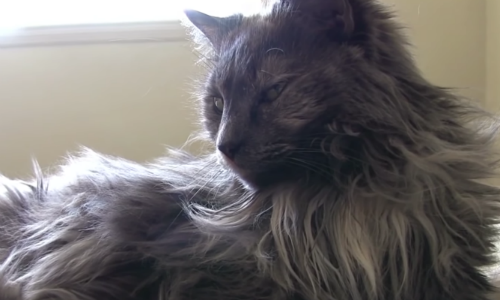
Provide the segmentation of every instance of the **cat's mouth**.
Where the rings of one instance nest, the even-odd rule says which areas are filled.
[[[254,189],[263,188],[267,186],[275,183],[279,181],[285,181],[293,176],[292,175],[291,170],[280,164],[272,164],[264,166],[262,164],[259,169],[256,162],[253,167],[249,168],[242,166],[236,162],[228,158],[224,155],[219,153],[219,159],[221,163],[228,167],[238,178],[241,182],[250,187]]]
[[[226,156],[223,154],[219,153],[218,157],[222,164],[223,164],[228,167],[237,175],[244,178],[248,177],[252,177],[250,176],[252,172],[247,169],[244,168],[237,164],[234,160],[230,159]]]

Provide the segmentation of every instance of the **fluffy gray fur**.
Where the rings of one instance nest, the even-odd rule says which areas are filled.
[[[484,300],[497,294],[483,270],[493,265],[500,190],[484,181],[495,176],[496,161],[493,143],[497,128],[496,119],[481,109],[422,78],[406,48],[406,43],[390,13],[375,0],[280,0],[265,13],[249,17],[216,18],[193,11],[187,12],[208,73],[198,95],[205,130],[202,134],[218,150],[201,158],[174,150],[156,162],[143,165],[85,150],[69,159],[54,173],[45,177],[37,167],[36,180],[26,182],[0,177],[0,300],[235,300],[345,300]]]

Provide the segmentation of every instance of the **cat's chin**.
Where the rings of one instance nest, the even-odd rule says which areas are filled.
[[[239,166],[232,161],[226,158],[221,155],[220,158],[221,162],[232,171],[243,185],[250,189],[256,190],[265,188],[281,182],[286,181],[290,178],[284,174],[291,174],[283,169],[277,166],[266,168],[262,168],[261,170],[253,169],[251,170],[243,168]]]
[[[259,188],[258,181],[258,177],[256,173],[245,169],[240,167],[232,161],[226,158],[222,155],[218,158],[220,158],[221,162],[233,172],[242,184],[251,189],[257,189]]]
[[[242,184],[246,187],[253,190],[258,190],[263,189],[279,182],[278,178],[269,176],[267,172],[257,172],[247,171],[239,169],[231,168],[231,169]]]

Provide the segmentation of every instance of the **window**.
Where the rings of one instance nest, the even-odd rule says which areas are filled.
[[[91,42],[135,40],[158,40],[178,37],[180,33],[179,19],[183,18],[183,9],[192,8],[217,16],[223,16],[238,12],[243,13],[254,13],[260,4],[260,0],[10,0],[0,2],[0,47],[34,44],[69,42]]]
[[[9,28],[40,26],[111,23],[136,22],[178,20],[184,8],[195,8],[214,15],[226,15],[236,12],[246,12],[254,10],[260,2],[259,0],[11,0],[0,3],[0,27]]]

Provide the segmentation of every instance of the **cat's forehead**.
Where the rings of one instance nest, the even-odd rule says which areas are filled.
[[[236,50],[240,47],[250,49],[254,51],[259,51],[266,48],[270,44],[276,43],[280,41],[279,37],[277,35],[277,25],[268,18],[260,17],[254,16],[256,17],[248,17],[243,19],[239,26],[228,35],[227,42],[225,45],[226,51]]]
[[[231,34],[223,44],[218,55],[218,59],[216,71],[218,78],[223,79],[241,77],[255,77],[262,67],[270,62],[274,61],[285,54],[284,43],[277,35],[277,30],[274,24],[264,19],[250,19]]]
[[[315,52],[313,45],[315,41],[314,34],[301,24],[296,22],[292,19],[288,19],[277,15],[260,16],[256,16],[243,18],[239,26],[228,34],[221,48],[221,53],[225,54],[232,53],[234,58],[238,57],[243,59],[242,55],[252,56],[255,59],[263,59],[270,56],[274,56],[284,54],[292,54],[292,52],[302,51]]]

